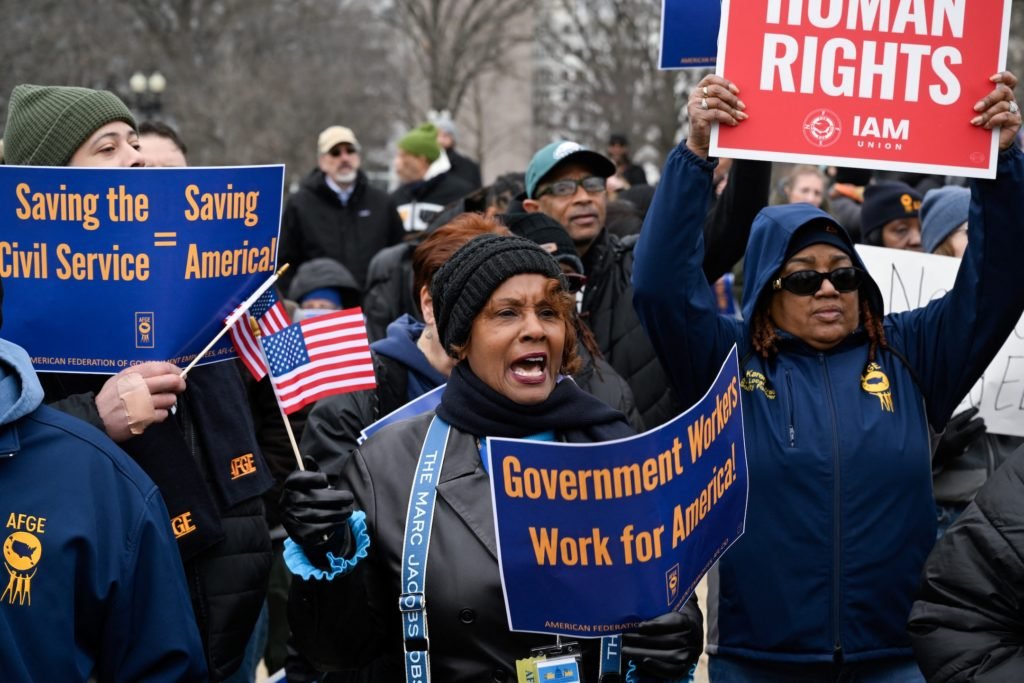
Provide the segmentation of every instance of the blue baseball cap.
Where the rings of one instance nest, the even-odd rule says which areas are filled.
[[[615,173],[615,165],[606,157],[575,142],[562,140],[554,142],[544,147],[535,154],[526,170],[525,179],[525,190],[528,198],[535,199],[536,190],[541,181],[558,166],[569,161],[582,164],[587,167],[596,175],[607,178]]]

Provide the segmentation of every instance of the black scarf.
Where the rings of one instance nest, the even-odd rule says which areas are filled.
[[[573,381],[566,379],[558,383],[547,399],[537,404],[529,405],[519,404],[493,390],[474,374],[467,362],[460,362],[452,371],[436,414],[458,430],[478,436],[493,436],[509,438],[521,438],[549,430],[564,436],[567,441],[585,443],[611,440],[631,436],[635,433],[624,415],[578,387]]]

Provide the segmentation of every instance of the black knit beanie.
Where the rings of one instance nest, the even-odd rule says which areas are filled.
[[[554,258],[535,243],[522,237],[485,234],[471,240],[458,250],[435,272],[430,288],[439,340],[449,355],[456,357],[452,347],[464,345],[468,339],[474,319],[496,289],[504,282],[515,275],[534,273],[561,280],[565,288],[560,268]]]
[[[114,121],[124,121],[137,130],[137,125],[133,114],[117,96],[110,92],[70,86],[44,86],[24,84],[14,87],[9,100],[6,127],[3,135],[5,160],[7,165],[65,166],[80,146],[99,128]]]

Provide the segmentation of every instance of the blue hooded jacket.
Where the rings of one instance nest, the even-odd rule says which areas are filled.
[[[177,548],[167,521],[168,514],[155,485],[128,456],[99,431],[84,422],[42,405],[43,391],[24,349],[0,339],[0,540],[4,571],[0,573],[0,659],[3,681],[87,681],[93,675],[97,681],[206,681],[206,666]]]
[[[690,404],[704,393],[729,348],[736,342],[742,359],[741,390],[750,482],[747,530],[709,576],[708,653],[791,662],[857,661],[912,654],[905,627],[924,561],[933,544],[935,519],[931,485],[930,430],[942,430],[952,412],[1000,348],[1024,310],[1024,291],[1015,272],[1024,241],[1018,217],[1024,215],[1024,156],[1015,149],[1000,155],[997,180],[974,182],[970,219],[971,241],[952,291],[921,309],[884,317],[887,345],[869,368],[867,335],[861,327],[831,349],[821,352],[779,329],[778,354],[767,360],[752,351],[750,325],[759,299],[782,266],[791,236],[810,220],[835,220],[809,205],[770,206],[756,217],[745,255],[744,322],[718,315],[713,295],[701,272],[704,250],[701,228],[710,198],[713,163],[700,159],[682,145],[670,154],[637,247],[633,279],[637,312],[681,396]],[[871,280],[860,291],[879,315],[883,301]]]

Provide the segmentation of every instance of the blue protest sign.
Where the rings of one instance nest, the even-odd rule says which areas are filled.
[[[659,64],[661,69],[666,70],[688,68],[713,67],[716,63],[718,37],[721,15],[721,0],[662,0],[662,13],[661,48]]]
[[[491,485],[500,566],[510,630],[596,638],[634,629],[638,622],[681,607],[702,577],[744,530],[748,483],[739,389],[737,352],[734,346],[711,388],[700,402],[664,426],[629,439],[593,444],[572,444],[489,438]]]
[[[0,166],[0,273],[5,289],[3,337],[26,348],[37,370],[112,374],[135,362],[168,360],[184,367],[221,329],[223,319],[275,271],[284,171],[283,166],[215,168],[90,169]],[[227,336],[202,361],[223,361],[235,355]]]
[[[357,441],[360,445],[376,432],[385,426],[402,420],[411,418],[435,409],[439,405],[446,385],[443,384],[407,403],[362,429]]]

